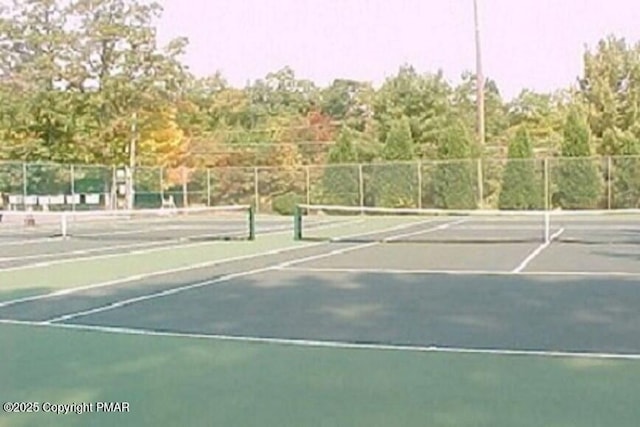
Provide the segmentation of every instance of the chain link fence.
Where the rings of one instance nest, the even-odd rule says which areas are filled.
[[[168,204],[179,207],[247,204],[254,205],[259,213],[290,214],[297,203],[332,205],[402,208],[480,209],[538,210],[543,209],[623,209],[640,208],[640,156],[524,159],[478,159],[455,161],[422,161],[395,163],[352,164],[273,167],[165,168],[139,167],[133,171],[133,208],[158,208]],[[123,208],[116,202],[126,190],[122,177],[129,173],[109,166],[36,163],[0,162],[0,207],[4,209],[69,210]]]

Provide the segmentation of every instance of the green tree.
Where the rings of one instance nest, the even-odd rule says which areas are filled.
[[[588,209],[597,207],[601,197],[601,178],[595,162],[591,155],[591,151],[589,143],[589,129],[585,121],[578,111],[574,109],[568,114],[564,130],[564,138],[562,146],[562,157],[559,161],[557,182],[558,192],[556,199],[560,207],[567,209]]]
[[[606,130],[603,137],[603,143],[617,147],[621,156],[616,156],[611,159],[612,175],[612,186],[613,192],[611,196],[613,208],[622,209],[636,208],[640,207],[640,147],[638,138],[640,129],[638,126],[634,126],[630,131],[624,132],[619,130],[609,129]]]
[[[360,174],[358,165],[355,164],[357,153],[354,146],[355,132],[344,125],[341,129],[336,142],[329,153],[329,163],[323,169],[321,185],[319,194],[312,193],[314,204],[316,201],[316,197],[320,199],[319,202],[323,204],[335,205],[356,206],[360,205]]]
[[[597,144],[596,151],[602,155],[617,155],[622,153],[616,151],[616,147],[609,146],[604,139],[605,132],[609,129],[617,129],[622,132],[627,132],[640,118],[640,45],[631,46],[623,39],[612,36],[608,36],[600,41],[595,49],[586,51],[584,55],[584,68],[583,75],[579,81],[580,86],[579,99],[587,108],[589,126]]]
[[[391,127],[382,150],[382,158],[385,164],[374,164],[366,166],[367,178],[365,192],[367,201],[379,207],[417,207],[418,187],[418,162],[410,162],[414,157],[414,149],[409,121],[406,117],[392,123]]]
[[[432,182],[434,205],[439,208],[450,209],[473,209],[477,207],[476,196],[476,188],[473,170],[473,162],[471,158],[471,145],[470,138],[463,124],[456,120],[452,120],[448,126],[442,130],[438,136],[437,146],[438,162],[435,166]]]
[[[503,180],[499,198],[499,209],[518,209],[523,210],[540,208],[540,180],[536,177],[535,164],[531,142],[526,128],[520,127],[517,132],[514,138],[509,145],[508,162],[504,171]]]

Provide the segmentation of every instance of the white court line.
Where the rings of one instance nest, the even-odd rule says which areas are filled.
[[[82,262],[87,261],[93,261],[103,259],[115,258],[130,255],[139,255],[178,249],[185,249],[202,246],[210,245],[217,242],[200,242],[183,244],[179,243],[170,245],[166,245],[166,241],[161,247],[138,250],[125,253],[127,254],[117,253],[71,258],[67,258],[16,266],[12,267],[0,268],[0,273],[48,267],[61,264]],[[353,221],[327,224],[320,227],[316,227],[313,229],[322,229],[340,227],[354,223],[359,223],[363,220],[355,220]],[[276,230],[264,232],[260,236],[272,236],[292,232],[290,228],[283,230]],[[114,246],[105,247],[104,251],[107,251]],[[18,259],[22,259],[20,256]]]
[[[185,271],[190,271],[195,269],[206,268],[222,264],[284,253],[295,250],[305,249],[330,244],[327,242],[315,242],[313,243],[299,244],[257,253],[227,258],[181,267],[128,276],[124,278],[116,279],[84,286],[64,289],[49,293],[36,295],[0,302],[0,308],[6,307],[18,304],[46,299],[67,295],[83,291],[113,286],[126,283],[163,275],[173,274]],[[373,232],[362,234],[355,234],[352,236],[371,234],[375,233]],[[388,229],[376,231],[381,232],[389,231]],[[271,268],[277,269],[280,265],[276,265]],[[332,228],[328,224],[325,228]]]
[[[59,329],[64,330],[87,331],[106,334],[185,339],[191,339],[252,344],[272,344],[308,348],[325,348],[339,350],[366,350],[423,353],[488,355],[506,357],[527,357],[604,360],[640,360],[640,354],[584,352],[543,351],[503,349],[481,349],[431,346],[415,346],[384,344],[367,344],[333,341],[275,338],[207,334],[166,332],[142,329],[74,324],[56,324],[41,322],[0,319],[0,324],[18,326],[24,326]]]
[[[538,256],[557,238],[566,230],[562,228],[557,231],[557,232],[550,236],[549,240],[545,242],[538,247],[527,256],[516,268],[512,270],[512,273],[521,273],[529,264],[531,262]]]
[[[94,248],[81,249],[70,251],[63,251],[52,253],[51,252],[45,253],[21,256],[9,257],[0,258],[0,263],[20,260],[39,259],[53,258],[70,255],[82,255],[94,253],[105,252],[113,250],[141,247],[152,247],[162,245],[166,246],[166,242],[144,242],[146,243],[141,243],[122,245],[117,245]],[[2,268],[0,272],[4,271]]]
[[[294,265],[338,255],[375,246],[382,244],[381,241],[373,241],[346,248],[338,249],[321,254],[314,255],[297,259],[283,263],[275,267],[277,269],[283,269]],[[442,224],[425,230],[397,235],[384,239],[383,241],[391,241],[417,234],[427,233],[448,228],[446,227],[462,221],[462,220],[450,223]],[[432,223],[436,220],[430,219],[407,224],[403,224],[389,228],[383,231],[379,231],[368,233],[357,235],[362,236],[405,229],[421,224]],[[348,240],[349,236],[341,238]],[[337,239],[338,243],[341,239]]]
[[[122,300],[102,306],[87,310],[72,313],[60,316],[48,320],[43,323],[58,323],[103,312],[154,299],[173,295],[187,291],[209,286],[230,281],[237,278],[253,275],[273,270],[275,266],[268,266],[236,273],[228,274],[212,280],[194,283],[184,286],[172,288],[162,291]]]
[[[380,244],[380,242],[373,242],[371,243],[361,244],[346,248],[331,251],[307,257],[303,257],[269,266],[250,270],[242,272],[225,275],[215,279],[191,284],[141,296],[119,301],[91,309],[67,314],[50,319],[45,322],[52,323],[62,322],[103,312],[142,302],[175,294],[190,290],[226,282],[238,278],[270,271],[278,270],[284,267],[308,261],[345,253],[366,248],[375,245]],[[387,232],[406,228],[420,224],[425,223],[433,222],[433,220],[426,220],[397,226],[384,230]],[[320,242],[308,245],[305,247],[316,246],[326,244],[326,242]],[[433,230],[442,229],[443,224],[433,228]],[[290,249],[297,249],[297,246]]]
[[[512,271],[492,270],[443,270],[421,269],[365,268],[334,268],[328,267],[324,268],[308,267],[282,267],[278,270],[305,273],[343,273],[354,274],[413,275],[430,275],[473,276],[483,275],[492,276],[543,276],[552,276],[564,277],[568,276],[585,277],[627,277],[631,278],[640,277],[640,272],[636,273],[628,272],[599,272],[577,271],[529,271],[516,273]]]
[[[63,237],[47,237],[45,238],[29,239],[25,239],[7,242],[1,242],[0,247],[11,246],[25,246],[31,244],[37,244],[47,242],[63,241]]]

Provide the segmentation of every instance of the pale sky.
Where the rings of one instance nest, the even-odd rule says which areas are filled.
[[[161,42],[178,35],[190,38],[190,46],[184,60],[196,75],[205,76],[220,70],[230,83],[239,87],[287,65],[293,68],[298,78],[310,79],[323,87],[336,78],[347,78],[372,82],[377,85],[396,72],[403,63],[411,63],[420,72],[443,70],[448,79],[456,83],[463,71],[475,69],[473,14],[473,0],[159,0],[166,10],[158,27]],[[525,88],[547,92],[573,84],[581,71],[582,55],[586,45],[591,47],[608,34],[614,34],[636,44],[640,39],[640,0],[479,0],[485,74],[496,81],[504,97],[511,98]]]

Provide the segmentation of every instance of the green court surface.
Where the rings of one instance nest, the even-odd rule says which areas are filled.
[[[628,361],[424,353],[412,352],[290,347],[266,344],[232,343],[206,339],[132,336],[46,328],[4,325],[0,327],[0,340],[4,347],[3,362],[0,366],[0,396],[1,400],[61,403],[109,401],[130,403],[131,412],[123,414],[1,414],[1,427],[42,426],[177,426],[447,426],[472,427],[550,426],[581,427],[610,425],[620,427],[637,425],[640,414],[637,398],[640,381],[640,363]]]
[[[530,246],[456,247],[446,250],[439,247],[293,241],[293,230],[261,236],[254,242],[210,242],[72,259],[54,257],[0,270],[0,402],[77,403],[128,402],[130,413],[39,414],[0,414],[0,427],[51,426],[439,426],[450,427],[576,426],[637,426],[640,418],[640,360],[634,329],[634,287],[640,274],[632,270],[626,279],[593,277],[570,285],[543,285],[509,271],[533,250],[542,252],[537,258],[541,269],[562,258],[545,247]],[[372,320],[367,311],[339,310],[342,303],[379,304],[383,314],[400,314],[428,321],[428,314],[454,306],[472,313],[475,306],[487,309],[510,296],[527,303],[534,323],[569,331],[569,325],[596,344],[607,344],[607,332],[585,333],[596,330],[629,331],[629,354],[567,354],[540,345],[541,351],[515,353],[501,347],[490,351],[438,350],[425,343],[411,347],[359,344],[362,334],[345,343],[309,341],[324,323],[305,323],[325,298],[342,324],[326,315],[328,332],[345,332],[362,324],[377,337],[401,335],[390,320]],[[480,272],[480,277],[451,274],[373,273],[372,279],[365,269],[429,267],[416,251],[441,266],[448,260],[466,259],[495,271],[504,263],[509,267],[500,278]],[[555,296],[562,289],[570,289],[571,301],[596,300],[579,308],[576,324],[546,318],[540,307],[563,305]],[[526,348],[535,333],[516,306],[509,307],[516,340]],[[262,332],[288,318],[303,338],[277,340],[269,333],[251,335],[249,325]],[[325,230],[330,235],[366,234],[372,225],[355,219]],[[349,273],[319,272],[342,265],[362,268],[361,282],[337,279]],[[469,343],[471,316],[458,318],[458,337]],[[602,299],[606,292],[597,283],[618,285],[617,299]],[[491,337],[476,329],[471,341],[489,343]],[[601,301],[608,301],[608,316],[595,316]],[[402,233],[401,223],[388,222],[383,226]],[[236,324],[238,335],[220,336],[218,330],[231,332]],[[35,297],[33,301],[4,304],[15,299]],[[29,252],[29,244],[6,250]],[[74,292],[39,298],[66,289]],[[474,293],[463,290],[464,284],[475,287]],[[537,289],[550,291],[531,298]],[[405,304],[415,296],[421,304]],[[398,323],[406,331],[412,324]],[[555,334],[538,334],[543,340]]]

